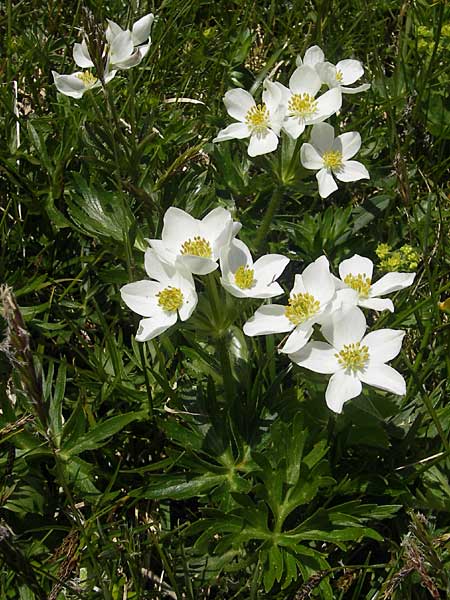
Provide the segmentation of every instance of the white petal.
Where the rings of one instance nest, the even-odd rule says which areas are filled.
[[[301,66],[294,71],[289,81],[289,87],[294,94],[301,94],[306,93],[313,97],[315,97],[321,86],[321,80],[315,69],[310,66]]]
[[[181,320],[185,321],[190,318],[197,305],[198,297],[194,286],[190,287],[183,287],[182,291],[183,295],[183,303],[178,312]]]
[[[355,94],[367,91],[371,86],[371,84],[366,83],[355,87],[351,87],[341,86],[341,92],[344,94]]]
[[[359,372],[359,376],[362,382],[377,388],[399,395],[406,395],[406,384],[403,376],[390,366],[385,364],[369,364],[363,371]]]
[[[87,88],[85,86],[83,82],[78,78],[76,73],[69,75],[61,75],[54,71],[52,73],[55,85],[58,91],[64,95],[78,99],[82,97]]]
[[[148,341],[160,335],[170,327],[176,323],[177,319],[177,313],[175,312],[170,314],[162,312],[161,314],[152,318],[145,318],[140,321],[138,330],[136,334],[136,340],[140,342]]]
[[[224,275],[228,275],[230,273],[234,274],[240,266],[251,268],[253,267],[253,260],[249,249],[241,240],[233,239],[228,247],[223,248],[220,254],[220,260],[221,270]]]
[[[292,330],[294,326],[285,315],[285,306],[272,304],[261,306],[249,320],[244,324],[243,331],[248,336],[266,335],[270,334],[287,332]]]
[[[358,305],[364,308],[369,308],[367,309],[375,310],[380,312],[384,310],[388,310],[390,312],[394,312],[394,305],[390,299],[378,298],[374,298],[368,297],[370,298],[358,298]]]
[[[311,133],[310,142],[321,154],[332,149],[332,147],[334,140],[334,128],[330,124],[326,123],[320,123],[312,126]]]
[[[150,239],[146,238],[146,240],[154,251],[155,251],[158,257],[161,261],[170,265],[174,265],[177,257],[178,248],[168,248],[162,240]]]
[[[293,139],[297,139],[301,135],[305,129],[305,120],[302,118],[293,117],[287,116],[283,122],[283,128],[286,133]]]
[[[303,283],[307,292],[319,300],[322,305],[330,301],[335,292],[335,285],[329,269],[329,262],[325,256],[321,256],[312,263],[303,271],[302,275]]]
[[[266,79],[264,82],[264,87],[262,95],[262,100],[266,105],[271,115],[274,115],[277,111],[282,101],[282,93],[280,87],[270,80]]]
[[[181,249],[181,244],[199,234],[199,221],[186,212],[176,207],[170,207],[166,212],[164,216],[164,223],[161,237],[165,245],[179,253]]]
[[[109,53],[110,59],[110,64],[116,64],[127,59],[132,55],[134,51],[134,47],[131,36],[131,32],[127,30],[120,32],[113,40],[111,44]]]
[[[204,275],[208,274],[212,272],[218,268],[218,263],[214,260],[193,255],[184,254],[177,257],[176,264],[179,264],[185,267],[189,271],[194,274],[200,275]]]
[[[279,82],[273,82],[274,85],[278,88],[281,93],[281,104],[287,105],[292,95],[291,91],[285,86]]]
[[[332,193],[338,189],[338,187],[330,171],[324,168],[316,173],[316,178],[318,182],[319,189],[319,193],[322,198],[326,198]]]
[[[237,122],[239,123],[234,123],[225,128],[221,130],[218,134],[213,140],[213,142],[217,142],[226,141],[233,139],[242,139],[250,136],[251,132],[247,125],[245,123]]]
[[[277,282],[273,282],[269,284],[265,284],[257,282],[256,285],[249,290],[248,291],[247,297],[255,298],[260,299],[266,299],[275,297],[284,294],[284,290]]]
[[[313,332],[313,329],[310,323],[305,322],[301,325],[296,327],[292,332],[281,349],[280,348],[280,352],[287,354],[292,354],[297,352],[305,346],[308,342]]]
[[[341,152],[344,160],[347,160],[353,157],[359,150],[361,146],[361,135],[357,132],[348,132],[338,136],[333,144],[332,150],[337,150]]]
[[[223,247],[228,245],[232,239],[234,226],[231,215],[227,210],[222,207],[217,207],[211,211],[200,221],[200,235],[211,242],[213,259],[217,260]]]
[[[156,251],[152,247],[145,250],[144,260],[145,268],[147,273],[150,278],[163,283],[167,282],[175,275],[175,267],[166,263],[162,262]]]
[[[134,24],[132,28],[132,35],[133,45],[137,46],[144,43],[149,39],[151,27],[153,23],[154,19],[154,14],[150,13],[137,20]]]
[[[128,69],[138,65],[142,60],[143,56],[138,48],[129,57],[122,61],[118,61],[114,62],[114,66],[120,69]]]
[[[342,95],[339,87],[337,87],[329,90],[319,97],[317,99],[317,109],[313,118],[307,120],[307,124],[319,123],[334,114],[341,108],[342,102]]]
[[[257,134],[253,133],[250,138],[250,142],[248,148],[248,155],[252,157],[265,154],[273,151],[277,148],[278,144],[278,136],[272,131],[268,129],[265,134]]]
[[[304,348],[297,352],[288,356],[295,363],[300,366],[321,374],[331,374],[337,372],[340,368],[336,355],[336,350],[331,346],[324,342],[313,341],[308,343]]]
[[[83,69],[95,67],[89,55],[87,45],[84,39],[81,44],[79,43],[75,43],[73,49],[73,58],[76,64]]]
[[[336,64],[336,69],[342,73],[341,84],[345,86],[353,83],[359,79],[364,73],[364,70],[361,62],[357,60],[349,59],[344,60],[340,61]]]
[[[334,169],[333,172],[334,174],[340,181],[347,182],[357,181],[363,179],[370,179],[370,176],[365,166],[357,161],[350,160],[344,162],[342,166],[338,169]]]
[[[366,320],[363,312],[358,307],[342,305],[342,307],[333,312],[322,326],[321,331],[326,340],[335,348],[340,351],[344,345],[360,342],[364,335],[367,327]]]
[[[276,254],[268,254],[259,258],[253,265],[255,278],[259,282],[257,283],[269,284],[277,279],[283,272],[290,260],[290,259],[282,255]]]
[[[340,85],[337,79],[337,71],[336,66],[329,62],[324,62],[316,65],[316,70],[320,77],[323,83],[325,83],[329,88],[333,88]]]
[[[303,64],[313,67],[323,62],[325,58],[324,53],[319,46],[315,45],[306,50],[303,60]]]
[[[230,116],[239,121],[244,121],[249,110],[256,105],[255,101],[251,94],[245,90],[240,88],[236,88],[226,92],[223,99],[227,111]]]
[[[308,143],[304,143],[301,148],[300,157],[301,163],[304,167],[308,169],[315,170],[322,169],[324,165],[322,157],[313,145]]]
[[[392,272],[385,275],[371,286],[370,292],[370,296],[381,296],[409,287],[413,282],[415,278],[415,273],[408,273]]]
[[[339,271],[340,277],[343,282],[347,275],[351,275],[356,276],[360,274],[364,276],[369,279],[372,279],[373,269],[373,262],[369,258],[365,257],[355,254],[354,256],[341,262],[339,266]]]
[[[120,26],[113,21],[108,19],[107,18],[108,23],[107,30],[106,28],[105,36],[107,40],[110,46],[114,38],[124,31]]]
[[[356,397],[361,393],[362,387],[360,380],[354,376],[346,373],[343,371],[339,371],[331,376],[326,392],[326,402],[328,407],[333,411],[341,414],[344,403],[349,400]]]
[[[381,329],[371,332],[364,337],[361,344],[368,346],[370,362],[381,363],[385,363],[391,360],[397,356],[401,349],[403,339],[406,331],[389,329]]]
[[[155,315],[155,312],[160,312],[156,295],[165,287],[155,281],[141,280],[127,284],[120,289],[122,299],[129,308],[141,316],[148,317]]]

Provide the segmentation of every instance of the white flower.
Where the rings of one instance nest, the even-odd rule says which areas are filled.
[[[372,285],[373,262],[368,258],[355,254],[354,256],[341,262],[339,266],[339,271],[340,279],[335,280],[338,288],[351,288],[357,292],[356,302],[359,306],[379,311],[384,310],[388,310],[394,313],[394,306],[391,300],[379,297],[390,293],[404,289],[412,285],[415,278],[415,273],[407,273],[393,272],[387,273]]]
[[[222,273],[221,282],[224,288],[232,295],[239,298],[270,298],[282,294],[283,290],[275,280],[281,275],[289,261],[287,257],[277,254],[269,254],[261,257],[254,262],[247,246],[241,240],[233,239],[230,245],[222,250],[220,257],[220,264]]]
[[[362,141],[358,132],[349,132],[342,134],[335,138],[333,127],[326,123],[320,123],[312,128],[310,142],[303,144],[301,148],[301,163],[305,168],[319,171],[315,174],[319,185],[319,193],[322,198],[326,198],[338,188],[333,175],[339,180],[344,182],[357,181],[365,178],[369,180],[370,176],[365,166],[357,161],[349,160],[359,151]]]
[[[282,91],[282,101],[286,111],[286,115],[282,127],[294,139],[298,138],[307,125],[322,122],[340,109],[342,102],[342,96],[339,88],[330,89],[316,99],[315,98],[321,87],[322,81],[314,68],[305,64],[296,69],[289,80],[289,89],[277,81],[275,85]]]
[[[120,291],[122,299],[131,310],[144,317],[140,322],[138,331],[135,340],[144,342],[150,340],[159,335],[176,323],[179,317],[182,321],[186,321],[191,315],[197,304],[198,300],[192,275],[184,269],[162,263],[153,250],[149,249],[145,252],[145,269],[150,279],[137,281],[123,286]]]
[[[320,64],[322,64],[325,60],[324,53],[319,46],[315,45],[306,50],[303,60],[300,56],[297,56],[296,62],[296,66],[299,67],[303,65],[309,66],[315,68]]]
[[[151,43],[150,35],[151,27],[154,21],[154,15],[149,13],[134,23],[132,30],[124,30],[118,25],[114,21],[108,20],[108,26],[105,33],[108,44],[107,52],[109,65],[121,69],[128,69],[137,65],[141,62],[150,47]]]
[[[245,334],[249,336],[264,335],[277,333],[292,332],[285,343],[281,351],[285,353],[291,353],[295,352],[305,345],[313,333],[313,325],[320,322],[327,314],[335,293],[335,286],[333,278],[329,270],[329,264],[326,256],[321,256],[304,270],[302,275],[296,275],[293,289],[291,289],[288,306],[270,304],[261,306],[245,324],[243,329]]]
[[[240,230],[240,224],[234,223],[230,213],[222,207],[218,207],[209,212],[202,220],[198,220],[179,208],[171,207],[165,212],[164,223],[161,240],[147,240],[163,262],[174,265],[179,263],[192,273],[202,275],[210,273],[218,267],[218,261],[222,248],[230,243],[231,239]]]
[[[362,84],[356,87],[347,87],[354,83],[364,75],[364,69],[361,61],[350,59],[346,59],[338,62],[335,66],[329,62],[322,62],[314,66],[322,81],[330,88],[339,88],[343,94],[354,94],[368,90],[371,84]]]
[[[326,393],[326,403],[331,410],[338,413],[342,412],[343,404],[361,393],[363,383],[399,395],[406,394],[406,386],[404,378],[393,368],[385,364],[399,354],[405,332],[400,330],[382,329],[371,332],[365,336],[366,320],[361,310],[356,307],[339,309],[330,316],[320,329],[327,342],[311,341],[299,351],[290,355],[291,360],[298,365],[318,373],[331,374]]]
[[[281,102],[281,92],[277,85],[267,79],[264,84],[264,89],[262,95],[262,103],[257,105],[252,95],[248,92],[240,88],[232,89],[225,93],[224,101],[228,114],[238,121],[221,130],[212,142],[219,142],[234,139],[250,138],[248,149],[249,156],[255,156],[265,154],[273,151],[277,148],[279,135],[284,114]]]
[[[52,71],[52,73],[55,85],[58,91],[64,95],[78,99],[81,98],[86,91],[97,88],[101,86],[100,80],[93,75],[90,71],[86,70],[87,71],[79,71],[69,75],[63,74],[58,74],[56,71]],[[113,70],[105,73],[105,83],[108,83],[115,75],[117,71]]]

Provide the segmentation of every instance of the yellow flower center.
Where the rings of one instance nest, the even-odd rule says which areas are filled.
[[[338,151],[328,151],[323,154],[323,160],[324,166],[328,169],[339,169],[342,165],[342,153]]]
[[[251,131],[258,134],[265,133],[269,125],[269,121],[270,117],[269,112],[265,104],[263,103],[258,105],[253,106],[247,113],[245,118],[245,122]]]
[[[254,282],[254,270],[241,265],[236,271],[234,275],[235,279],[235,284],[241,289],[249,289],[253,286]]]
[[[306,119],[312,117],[317,111],[317,103],[311,95],[307,93],[303,93],[299,94],[293,94],[290,99],[288,104],[288,108],[290,115],[295,117],[302,118]]]
[[[81,73],[76,74],[77,78],[81,80],[85,87],[89,87],[93,85],[97,82],[97,78],[89,71],[84,71]]]
[[[308,293],[298,293],[291,296],[285,309],[285,316],[295,325],[299,325],[318,312],[320,308],[320,302],[314,298],[314,296]]]
[[[363,297],[368,297],[371,284],[371,278],[366,277],[365,273],[356,275],[349,274],[344,277],[344,283],[350,287],[355,290]]]
[[[211,258],[212,254],[212,250],[210,244],[206,239],[199,236],[194,236],[183,243],[181,249],[181,254],[185,255],[185,254],[197,256],[204,258]]]
[[[335,356],[338,360],[339,364],[346,369],[349,369],[354,371],[362,369],[365,367],[369,359],[369,353],[367,345],[361,346],[360,342],[344,345],[340,352],[335,354]]]
[[[340,83],[342,82],[343,78],[343,74],[341,70],[337,70],[336,75],[336,81]]]
[[[176,311],[182,306],[183,302],[183,294],[179,288],[171,287],[167,287],[157,294],[158,303],[165,311],[172,312]]]

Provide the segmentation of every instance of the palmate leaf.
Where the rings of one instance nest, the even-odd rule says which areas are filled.
[[[117,193],[98,190],[92,184],[88,184],[84,178],[78,173],[72,173],[73,183],[73,191],[67,199],[68,210],[73,222],[83,233],[96,238],[100,236],[122,242],[129,233],[135,226],[135,220],[124,198]],[[145,245],[141,234],[136,231],[136,245],[142,249]]]

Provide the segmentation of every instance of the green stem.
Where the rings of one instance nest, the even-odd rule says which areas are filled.
[[[143,344],[139,342],[139,350],[142,368],[144,376],[145,383],[149,404],[149,408],[150,418],[154,420],[154,410],[152,392],[148,376],[147,367],[145,357]]]
[[[234,397],[234,385],[229,354],[225,339],[226,332],[223,328],[223,323],[221,317],[221,307],[222,303],[217,286],[215,273],[210,273],[206,279],[206,286],[213,315],[213,323],[216,331],[215,342],[220,362],[225,396],[230,407]]]
[[[260,226],[256,237],[255,246],[256,251],[260,251],[264,247],[266,240],[267,234],[272,223],[275,214],[279,206],[281,199],[283,195],[283,187],[278,187],[274,189],[273,193],[262,222],[261,226]]]

